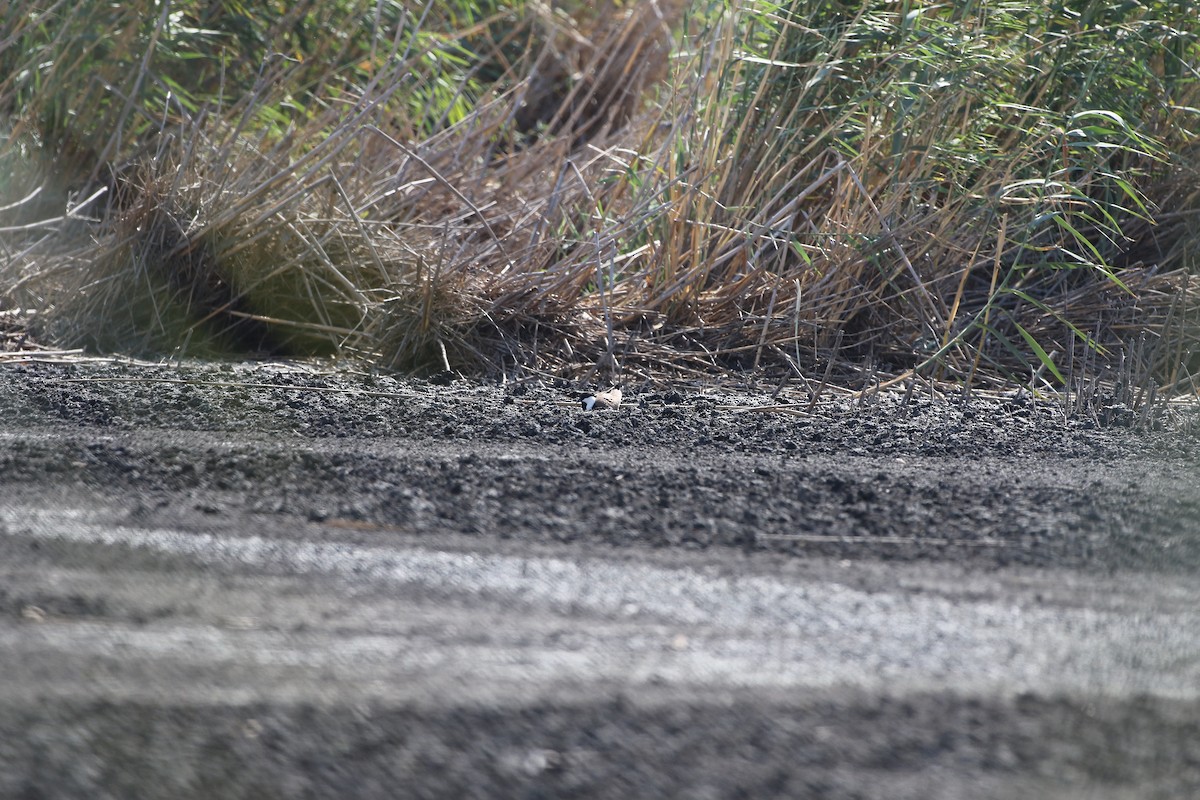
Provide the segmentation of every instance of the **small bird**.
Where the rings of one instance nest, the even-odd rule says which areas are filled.
[[[620,389],[614,387],[605,391],[596,393],[581,399],[583,409],[588,411],[606,409],[615,409],[619,408],[622,400],[622,393]]]

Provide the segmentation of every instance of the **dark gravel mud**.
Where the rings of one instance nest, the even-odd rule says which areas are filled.
[[[1150,432],[1120,406],[1074,416],[1025,393],[971,400],[883,395],[818,403],[748,390],[627,388],[620,410],[585,412],[567,387],[424,382],[320,371],[317,366],[93,363],[0,363],[0,798],[520,797],[1179,798],[1200,796],[1200,430],[1192,410],[1171,410]]]

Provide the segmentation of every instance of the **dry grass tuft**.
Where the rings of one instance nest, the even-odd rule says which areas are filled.
[[[27,1],[2,25],[0,104],[9,114],[0,145],[0,273],[8,306],[39,309],[39,327],[63,345],[130,352],[205,355],[257,352],[342,355],[405,371],[551,375],[589,381],[709,377],[748,370],[813,389],[825,380],[852,386],[917,378],[973,388],[1020,384],[1079,392],[1103,380],[1192,393],[1200,358],[1195,255],[1200,235],[1200,164],[1195,147],[1200,24],[1165,2],[1122,11],[1089,2],[1077,17],[1047,13],[1035,21],[1015,2],[976,11],[933,7],[901,15],[882,2],[849,11],[823,3],[604,3],[568,11],[538,3],[395,6],[384,19],[379,5],[302,2],[285,18],[253,28],[257,60],[204,33],[229,22],[182,3],[181,21],[134,7],[47,12]],[[106,51],[79,45],[78,31],[102,23],[117,32]],[[40,86],[21,78],[53,60]],[[108,91],[85,79],[89,68],[106,77]],[[188,84],[184,52],[200,66]],[[348,30],[340,39],[303,33]],[[100,110],[83,124],[84,102]]]

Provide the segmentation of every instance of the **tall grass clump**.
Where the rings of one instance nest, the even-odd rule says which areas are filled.
[[[815,373],[847,382],[915,376],[975,386],[1034,380],[1048,387],[1132,371],[1168,390],[1191,390],[1199,353],[1194,280],[1198,214],[1197,88],[1200,23],[1186,2],[915,5],[871,2],[421,3],[348,0],[248,6],[183,2],[43,4],[26,0],[0,21],[0,303],[36,310],[38,332],[63,342],[128,353],[336,353],[394,369],[543,374],[621,380],[780,370],[802,382]]]
[[[386,293],[407,281],[412,252],[356,214],[367,184],[362,145],[365,127],[378,122],[418,138],[460,120],[482,91],[460,24],[476,25],[487,4],[441,4],[435,12],[398,3],[260,3],[252,6],[182,2],[44,4],[17,2],[1,23],[0,83],[0,186],[11,249],[6,282],[11,301],[40,308],[44,330],[65,342],[106,350],[206,354],[254,351],[339,352],[360,342],[364,323]]]
[[[1070,355],[1109,358],[1120,342],[1146,331],[1161,340],[1156,368],[1179,379],[1178,351],[1194,349],[1196,331],[1186,290],[1196,211],[1196,18],[1181,4],[1143,4],[1118,11],[1096,2],[1075,13],[1049,4],[1035,14],[1015,3],[945,6],[797,2],[747,6],[741,17],[725,14],[711,28],[704,99],[679,148],[690,174],[671,189],[677,210],[659,230],[664,252],[657,278],[698,327],[721,315],[729,338],[710,342],[710,350],[760,359],[773,344],[777,354],[810,365],[835,350],[890,365],[884,370],[920,369],[965,381],[1038,369],[1060,382]],[[738,314],[719,313],[733,303]]]

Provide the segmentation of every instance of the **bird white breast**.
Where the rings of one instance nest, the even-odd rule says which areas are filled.
[[[613,388],[606,391],[597,393],[587,397],[582,400],[583,408],[588,411],[603,409],[618,409],[622,400],[622,391],[618,388]]]

